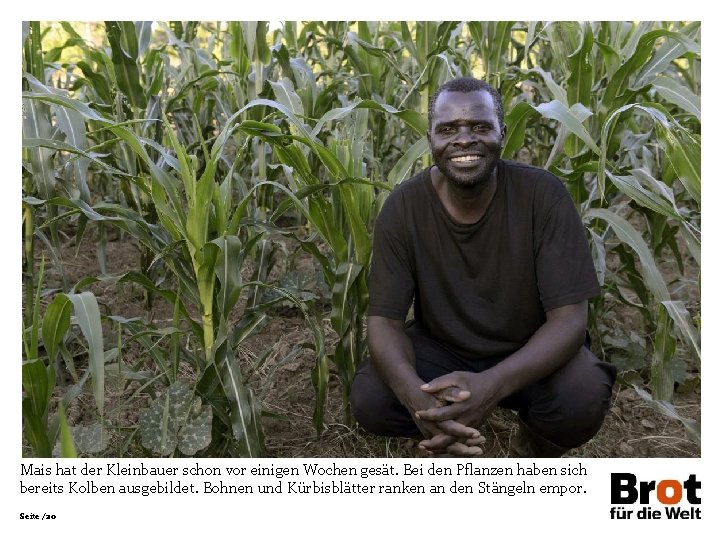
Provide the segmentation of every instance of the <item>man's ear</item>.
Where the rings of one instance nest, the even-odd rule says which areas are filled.
[[[507,127],[506,124],[503,124],[501,130],[501,136],[503,144],[504,144],[506,136],[507,131]]]

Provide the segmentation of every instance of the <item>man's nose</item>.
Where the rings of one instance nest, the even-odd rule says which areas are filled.
[[[461,146],[469,146],[476,143],[478,139],[477,135],[472,129],[465,127],[461,127],[458,131],[454,141],[453,141],[456,145]]]

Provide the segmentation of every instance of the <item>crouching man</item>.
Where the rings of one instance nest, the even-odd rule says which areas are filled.
[[[357,422],[370,432],[386,436],[424,437],[418,446],[430,452],[470,456],[480,454],[478,429],[498,405],[519,411],[520,428],[511,445],[511,454],[518,457],[556,457],[587,442],[598,431],[607,412],[616,368],[595,358],[586,345],[587,301],[600,292],[582,222],[565,187],[555,176],[543,170],[500,159],[506,129],[501,98],[494,87],[474,78],[460,78],[444,84],[430,100],[428,137],[434,165],[399,185],[387,200],[376,223],[370,281],[368,336],[370,355],[358,368],[350,399]],[[411,303],[414,307],[414,324],[405,324]]]

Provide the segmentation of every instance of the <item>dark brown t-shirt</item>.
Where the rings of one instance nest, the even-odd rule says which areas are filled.
[[[464,357],[475,358],[509,354],[523,346],[545,321],[545,311],[585,300],[597,295],[600,291],[584,229],[574,204],[562,182],[548,171],[508,161],[499,161],[497,190],[485,215],[476,223],[468,225],[458,224],[448,214],[432,185],[429,169],[402,183],[389,195],[375,226],[373,256],[370,274],[370,315],[404,320],[413,301],[415,318],[433,337]]]

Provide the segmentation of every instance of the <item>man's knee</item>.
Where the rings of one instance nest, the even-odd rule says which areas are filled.
[[[377,435],[392,436],[412,436],[417,433],[417,429],[409,413],[399,401],[389,387],[384,383],[368,358],[363,361],[358,368],[351,388],[350,403],[352,413],[359,425],[369,432]]]
[[[381,415],[377,409],[367,377],[358,372],[355,377],[351,388],[350,399],[350,405],[353,416],[360,426],[364,428],[367,432],[376,433],[380,426],[376,425],[378,419]]]
[[[578,354],[565,366],[549,377],[544,384],[544,395],[528,409],[528,422],[531,427],[544,437],[559,445],[569,448],[581,446],[593,437],[600,429],[608,410],[616,373],[615,366],[598,360],[587,348],[582,347]]]

